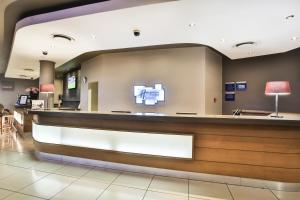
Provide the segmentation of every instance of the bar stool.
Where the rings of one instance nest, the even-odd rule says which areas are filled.
[[[11,135],[11,133],[15,132],[16,128],[15,130],[14,123],[14,116],[12,115],[4,115],[3,117],[2,115],[1,126],[1,134],[10,135]]]

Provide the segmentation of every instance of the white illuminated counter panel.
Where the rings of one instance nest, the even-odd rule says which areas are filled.
[[[134,132],[122,131],[102,130],[82,128],[75,128],[56,126],[52,126],[40,125],[33,123],[33,137],[37,142],[60,145],[72,146],[105,150],[129,153],[149,155],[158,156],[191,159],[193,158],[193,135],[179,135],[175,133],[160,133]]]

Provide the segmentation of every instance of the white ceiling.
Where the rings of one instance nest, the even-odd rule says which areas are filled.
[[[136,7],[75,17],[26,26],[16,31],[11,55],[6,73],[6,77],[20,78],[20,74],[35,78],[39,77],[39,60],[44,59],[56,62],[56,66],[60,66],[73,58],[90,51],[124,48],[177,43],[196,43],[210,46],[232,59],[236,59],[285,52],[300,47],[300,39],[291,40],[292,37],[300,37],[300,0],[189,0],[176,1]],[[50,36],[54,33],[66,34],[76,39],[70,44],[58,44]],[[247,41],[253,41],[258,43],[252,47],[234,48],[234,44]],[[134,37],[132,30],[137,28],[141,30],[141,37]],[[291,20],[286,20],[285,17],[292,14],[296,16]],[[25,72],[23,68],[33,68],[35,72]],[[44,50],[49,51],[47,56],[41,55]],[[195,26],[189,26],[192,22]]]

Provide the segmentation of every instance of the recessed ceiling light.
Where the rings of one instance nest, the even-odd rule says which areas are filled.
[[[290,39],[294,41],[295,41],[299,39],[299,38],[295,36]]]
[[[256,43],[252,41],[248,41],[246,42],[238,43],[233,46],[237,48],[243,47],[252,46],[256,44]]]
[[[286,20],[290,20],[294,18],[296,16],[292,15],[287,16],[285,18]]]
[[[220,40],[223,44],[225,41],[225,39],[223,38]]]
[[[96,39],[96,35],[95,34],[91,34],[91,38],[94,39]]]
[[[192,27],[196,26],[196,24],[194,23],[189,23],[189,25],[187,26]]]

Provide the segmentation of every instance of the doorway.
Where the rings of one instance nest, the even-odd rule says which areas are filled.
[[[98,111],[98,82],[92,82],[88,84],[88,111]]]

